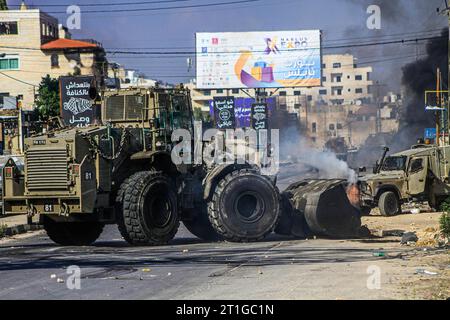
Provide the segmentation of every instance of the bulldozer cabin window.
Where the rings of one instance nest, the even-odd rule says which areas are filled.
[[[172,97],[172,125],[173,129],[183,128],[184,129],[191,129],[191,121],[192,121],[188,103],[186,97],[182,95],[176,95]]]
[[[131,95],[127,96],[112,96],[107,99],[106,106],[105,114],[106,120],[113,121],[137,121],[142,120],[143,114],[143,110],[145,106],[145,97],[141,95]]]

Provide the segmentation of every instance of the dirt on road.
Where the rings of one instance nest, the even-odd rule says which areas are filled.
[[[380,239],[398,239],[397,246],[401,249],[407,247],[413,249],[400,254],[400,260],[393,261],[393,265],[390,274],[393,280],[395,296],[400,299],[446,299],[450,298],[450,254],[448,242],[446,246],[442,243],[444,239],[439,232],[439,223],[440,213],[434,213],[404,214],[392,217],[382,217],[376,210],[371,216],[363,217],[362,221],[371,231],[375,235],[383,238]],[[418,238],[418,242],[410,242],[406,244],[401,244],[401,235],[405,232],[414,232]]]

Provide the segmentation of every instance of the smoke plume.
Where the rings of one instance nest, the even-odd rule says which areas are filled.
[[[296,168],[297,172],[301,172],[311,177],[321,179],[345,179],[351,183],[355,183],[357,179],[357,174],[350,168],[346,162],[341,160],[332,152],[324,150],[324,151],[313,148],[308,144],[307,139],[305,139],[299,134],[297,130],[289,128],[284,131],[282,135],[282,141],[280,147],[280,153],[281,159],[289,159],[297,164]]]

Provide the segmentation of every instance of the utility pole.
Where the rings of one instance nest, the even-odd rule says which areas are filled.
[[[444,142],[446,146],[449,142],[448,139],[450,139],[450,94],[447,95],[446,109],[444,113],[446,116],[447,123],[445,128],[442,128],[448,137],[446,142],[445,140]],[[449,35],[450,33],[450,9],[449,5],[448,0],[445,0],[445,9],[441,10],[440,8],[437,9],[438,13],[447,15],[448,24],[449,28]],[[449,71],[448,84],[448,90],[450,90],[450,37],[449,39],[448,60],[449,68],[448,73]],[[444,116],[442,120],[446,119],[444,118]]]

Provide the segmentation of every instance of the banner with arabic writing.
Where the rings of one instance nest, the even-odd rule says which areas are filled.
[[[213,101],[214,101],[214,109],[216,128],[219,129],[235,129],[236,125],[235,120],[235,103],[234,105],[235,99],[231,95],[227,97],[215,97]]]
[[[78,127],[85,127],[93,124],[95,115],[93,107],[93,103],[89,96],[89,90],[94,80],[93,76],[78,76],[74,77],[60,77],[61,112],[61,116],[64,122],[67,126]]]
[[[196,33],[197,81],[197,89],[242,88],[274,88],[297,87],[317,87],[322,85],[321,40],[321,30],[308,30],[306,31],[242,32],[218,33]]]

